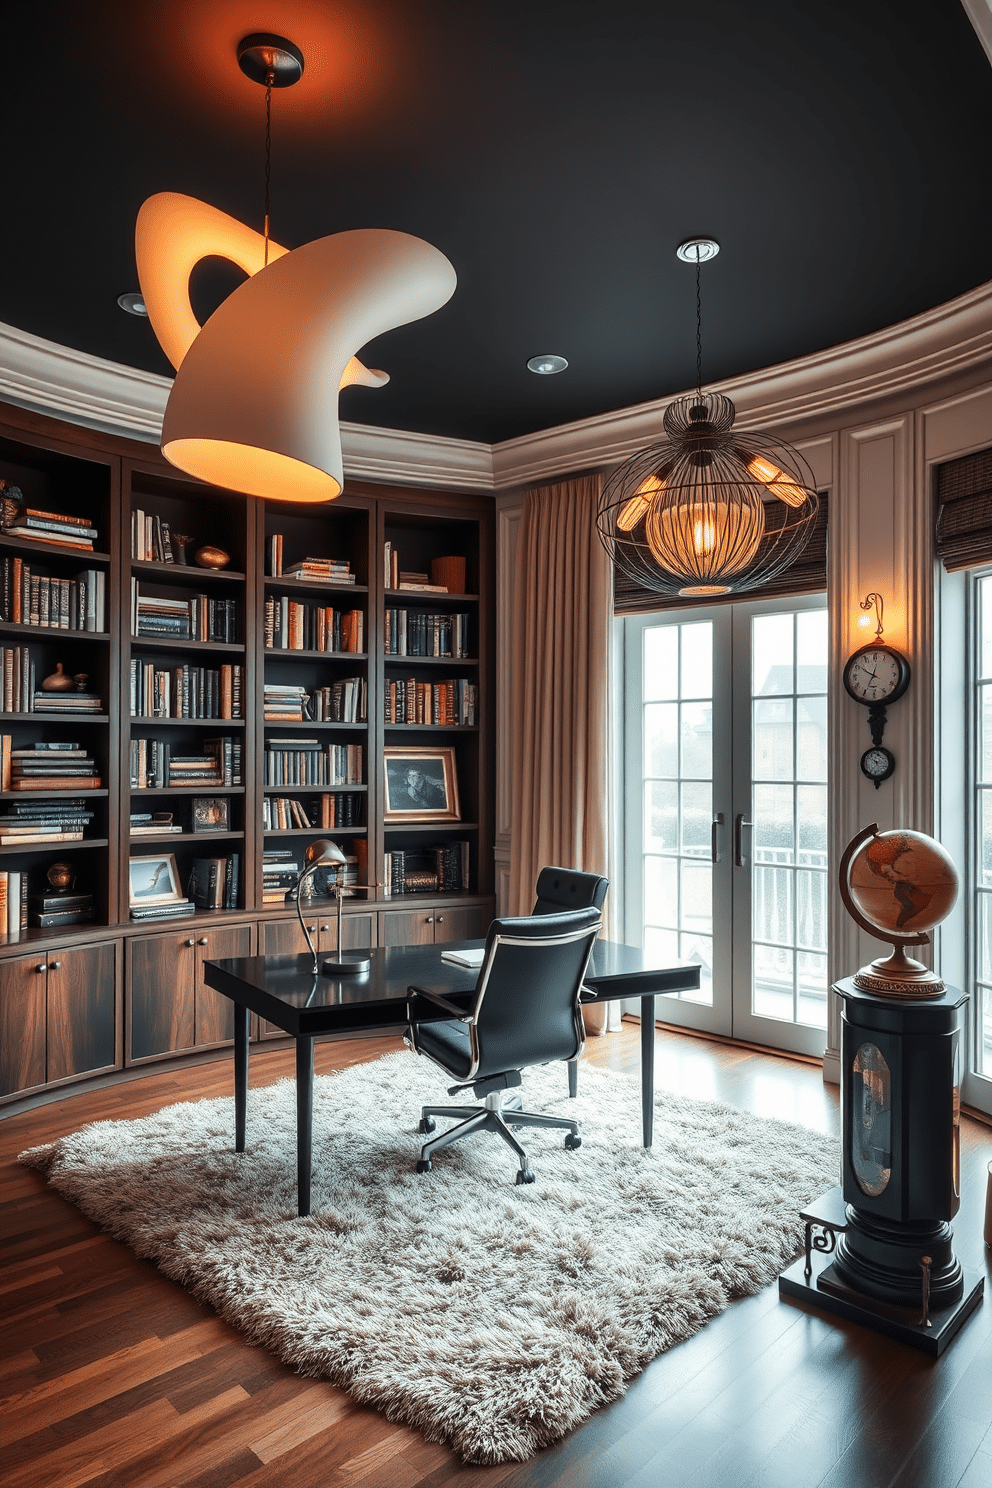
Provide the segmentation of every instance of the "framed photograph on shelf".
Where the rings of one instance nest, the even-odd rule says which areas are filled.
[[[396,823],[405,821],[454,822],[461,820],[459,804],[455,752],[453,747],[413,747],[389,746],[384,749],[385,823]]]
[[[194,833],[220,832],[229,830],[229,804],[226,797],[194,797],[192,804],[192,824]]]
[[[185,899],[185,895],[181,889],[175,855],[170,853],[131,857],[129,861],[129,902],[131,906],[162,904]]]

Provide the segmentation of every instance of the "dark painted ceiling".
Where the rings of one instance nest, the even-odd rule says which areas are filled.
[[[190,193],[260,227],[264,93],[237,71],[233,46],[249,30],[271,29],[294,38],[307,55],[303,82],[273,97],[273,235],[288,247],[347,227],[393,227],[427,238],[452,260],[460,281],[453,301],[430,319],[380,336],[362,358],[392,373],[386,389],[348,388],[340,399],[344,419],[491,442],[673,393],[694,380],[694,271],[675,260],[675,245],[694,232],[716,236],[723,251],[703,272],[704,380],[729,377],[815,351],[897,322],[992,279],[992,195],[987,187],[992,121],[992,70],[958,0],[314,0],[4,0],[0,15],[5,64],[0,320],[70,346],[154,372],[171,372],[147,324],[118,310],[117,294],[137,288],[132,229],[141,200],[160,189]],[[234,272],[208,263],[194,274],[194,300],[204,316],[238,280]],[[554,378],[529,374],[526,359],[543,351],[566,355],[571,367]]]

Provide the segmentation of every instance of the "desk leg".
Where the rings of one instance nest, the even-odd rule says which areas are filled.
[[[297,1125],[298,1187],[298,1214],[302,1217],[310,1214],[310,1192],[311,1186],[314,1044],[313,1037],[300,1035],[296,1041]]]
[[[652,1147],[653,1133],[654,1056],[655,1052],[655,995],[641,996],[641,1066],[643,1145],[646,1149]]]
[[[234,1003],[234,1060],[236,1119],[236,1152],[244,1152],[246,1144],[246,1128],[249,1046],[249,1008],[238,1003]]]

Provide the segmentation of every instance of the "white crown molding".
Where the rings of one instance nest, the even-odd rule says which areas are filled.
[[[734,399],[741,427],[786,425],[859,408],[992,363],[992,282],[891,328],[810,356],[718,384],[711,388]],[[492,492],[578,470],[613,464],[662,436],[662,416],[671,396],[493,445],[341,421],[345,473],[373,481]],[[119,435],[157,443],[171,380],[68,348],[0,323],[0,399]]]
[[[962,4],[981,43],[990,61],[992,61],[992,0],[962,0]]]

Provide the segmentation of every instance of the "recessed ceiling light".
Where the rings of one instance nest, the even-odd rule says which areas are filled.
[[[567,359],[559,355],[547,354],[533,357],[529,359],[526,365],[531,372],[541,375],[553,375],[566,369],[569,365]]]
[[[693,264],[707,262],[716,257],[720,250],[720,245],[716,240],[706,237],[693,237],[680,244],[676,251],[678,258],[684,262]]]
[[[129,314],[147,319],[147,309],[142,294],[138,292],[129,292],[119,296],[117,302],[120,307]]]

